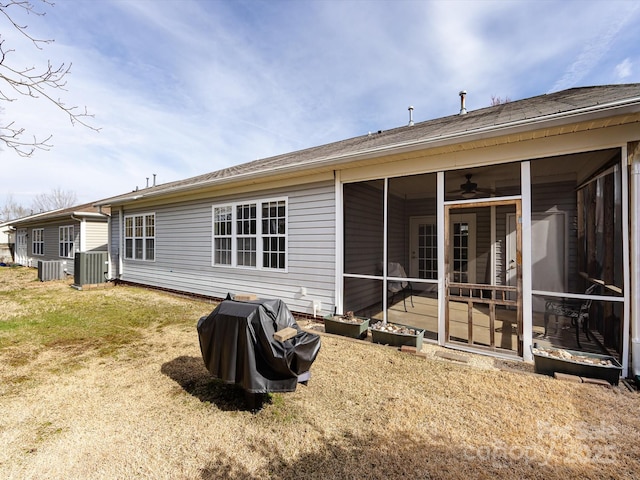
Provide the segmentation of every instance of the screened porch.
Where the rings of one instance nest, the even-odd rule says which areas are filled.
[[[458,347],[522,357],[524,343],[609,354],[619,358],[622,351],[623,296],[622,165],[620,149],[609,149],[505,164],[345,183],[343,193],[344,245],[343,310],[372,318],[425,329],[425,340]],[[530,294],[527,311],[523,311],[523,294],[528,287]],[[571,323],[572,308],[582,313]]]

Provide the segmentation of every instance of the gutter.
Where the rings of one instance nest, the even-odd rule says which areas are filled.
[[[51,214],[51,212],[46,212],[14,221],[9,223],[13,226],[19,226],[23,224],[28,225],[40,221],[52,221],[60,218],[67,217],[80,221],[79,217],[90,218],[108,218],[108,215],[104,213],[90,212],[84,212],[81,211],[77,212],[69,212],[58,214]],[[45,217],[43,216],[50,214],[50,216]]]
[[[377,157],[384,153],[389,154],[395,154],[450,145],[456,143],[466,143],[471,141],[531,130],[531,126],[540,126],[553,127],[568,124],[567,120],[583,121],[589,119],[598,119],[608,116],[612,110],[618,109],[617,115],[628,113],[638,113],[640,104],[640,97],[635,97],[605,104],[586,107],[574,110],[514,121],[497,125],[492,125],[481,127],[466,131],[382,146],[366,150],[328,157],[317,160],[305,161],[278,167],[272,167],[267,170],[263,170],[214,179],[184,186],[169,187],[161,190],[144,193],[137,191],[133,195],[112,201],[95,202],[94,206],[103,206],[127,203],[137,200],[158,197],[171,193],[188,192],[205,188],[209,186],[230,184],[243,180],[258,179],[276,173],[285,173],[295,171],[300,171],[302,166],[304,170],[332,166],[356,160],[364,160]]]
[[[71,215],[72,219],[74,217],[96,218],[104,218],[108,217],[108,215],[104,213],[90,212],[72,212]]]

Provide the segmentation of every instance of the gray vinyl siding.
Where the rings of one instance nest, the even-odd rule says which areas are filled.
[[[28,266],[37,267],[38,261],[59,261],[63,263],[65,272],[70,275],[74,274],[74,258],[61,258],[59,255],[59,227],[66,226],[74,226],[74,252],[79,251],[80,239],[80,227],[79,222],[70,219],[68,220],[62,220],[58,222],[43,224],[36,224],[26,227],[28,235],[27,250]],[[43,228],[44,251],[44,255],[33,255],[33,229]]]
[[[113,272],[117,272],[117,257],[120,253],[120,235],[123,217],[132,214],[155,213],[155,261],[123,259],[122,280],[152,286],[219,298],[223,298],[229,293],[251,293],[263,298],[280,298],[294,311],[313,314],[313,300],[321,302],[324,314],[332,311],[335,303],[335,198],[333,181],[318,184],[297,186],[286,189],[265,191],[249,195],[236,195],[129,210],[125,205],[123,214],[113,211],[111,228],[112,238],[111,255]],[[287,197],[287,249],[288,271],[212,266],[212,206],[231,202],[258,201]],[[303,286],[306,290],[306,295],[301,294]]]

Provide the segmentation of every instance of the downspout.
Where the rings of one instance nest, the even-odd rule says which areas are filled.
[[[119,209],[118,228],[118,239],[119,243],[118,260],[117,279],[121,279],[123,271],[123,263],[124,241],[123,237],[124,231],[124,209],[121,205]]]
[[[629,180],[630,190],[630,198],[631,258],[631,337],[632,372],[636,379],[640,374],[640,206],[640,142],[633,142],[628,145],[629,150],[628,154],[630,162],[630,176]]]
[[[99,208],[99,212],[107,217],[107,272],[106,276],[107,281],[111,281],[113,279],[112,272],[112,239],[111,232],[112,222],[112,218],[111,214],[105,214],[102,210],[101,205]]]
[[[86,226],[85,219],[78,218],[73,213],[70,218],[73,220],[79,222],[80,229],[79,236],[79,248],[78,252],[84,252],[86,249]]]
[[[12,263],[15,263],[16,259],[15,257],[16,239],[16,235],[17,229],[9,224],[8,229],[8,236],[9,236],[8,240],[13,238],[13,242],[8,241],[9,249],[10,249],[11,259]]]

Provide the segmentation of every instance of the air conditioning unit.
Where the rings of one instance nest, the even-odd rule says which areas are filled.
[[[48,281],[64,279],[65,275],[63,262],[59,261],[44,261],[40,260],[37,262],[38,278],[41,281]]]
[[[107,252],[76,252],[74,259],[74,286],[78,286],[103,283],[106,281],[108,272],[108,259]]]

